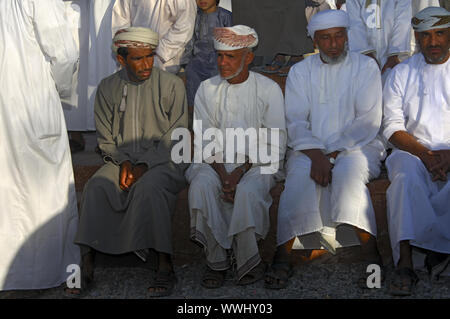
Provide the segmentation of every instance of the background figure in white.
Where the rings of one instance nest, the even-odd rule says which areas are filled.
[[[331,1],[319,0],[305,0],[306,5],[305,8],[305,14],[308,23],[313,15],[320,11],[332,9],[336,9],[336,5],[334,4],[334,0],[331,2],[335,5],[331,6],[330,5]]]
[[[346,11],[346,0],[326,0],[326,1],[329,5],[331,9],[337,10],[341,10]]]
[[[411,0],[346,0],[346,9],[350,18],[349,43],[350,51],[362,53],[376,58],[382,72],[383,81],[389,72],[388,69],[392,69],[396,65],[403,59],[409,56],[410,48],[410,42]]]
[[[0,201],[2,205],[0,228],[0,290],[23,289],[41,289],[59,286],[71,275],[66,270],[68,265],[79,263],[79,249],[73,242],[78,221],[76,197],[70,151],[64,117],[58,92],[66,96],[70,95],[72,77],[78,54],[65,13],[65,4],[60,0],[1,0],[0,5],[0,42],[5,50],[0,50],[0,82],[2,86],[0,93],[0,159],[1,165]]]
[[[228,11],[232,11],[232,9],[231,0],[221,0],[219,4],[219,6],[228,10]]]
[[[379,258],[370,254],[375,251],[376,221],[369,192],[366,186],[370,179],[377,177],[380,171],[380,162],[384,155],[384,148],[377,136],[381,124],[382,102],[380,72],[374,60],[358,53],[347,52],[346,45],[347,40],[348,14],[340,10],[321,11],[313,16],[308,26],[308,30],[320,52],[293,66],[287,78],[285,98],[289,153],[287,162],[285,189],[280,198],[278,214],[277,243],[278,247],[272,267],[266,278],[266,288],[278,289],[286,287],[290,271],[290,249],[326,249],[335,254],[336,248],[359,244],[358,236],[370,238],[363,250],[366,258]]]
[[[85,143],[81,132],[91,130],[95,130],[95,126],[93,122],[93,110],[89,111],[87,104],[88,61],[89,43],[89,12],[90,2],[82,0],[64,0],[68,22],[72,32],[79,53],[79,57],[77,65],[77,69],[73,76],[72,85],[72,94],[66,98],[61,99],[63,109],[66,122],[67,130],[69,131],[71,148],[72,152],[83,151]]]
[[[420,11],[430,6],[434,6],[436,7],[440,6],[439,0],[411,0],[411,3],[412,17],[414,16]],[[411,26],[411,42],[410,55],[412,55],[418,52],[419,52],[419,47],[417,46],[413,28]]]
[[[112,30],[112,12],[114,4],[117,0],[95,0],[89,2],[89,50],[88,54],[87,105],[87,109],[86,113],[87,119],[87,130],[95,130],[94,115],[94,104],[97,87],[101,80],[112,74],[119,68],[115,57],[111,50],[111,41],[113,37]]]
[[[241,285],[250,284],[263,278],[265,266],[260,257],[257,241],[267,235],[270,226],[269,211],[272,201],[270,190],[275,184],[275,177],[284,157],[286,137],[284,113],[284,103],[281,89],[274,81],[259,74],[248,71],[248,65],[252,62],[254,55],[249,48],[256,46],[258,37],[252,28],[238,25],[232,28],[215,28],[223,30],[224,40],[231,39],[231,45],[219,45],[216,37],[214,44],[218,54],[219,75],[202,82],[196,94],[194,112],[195,156],[204,152],[209,143],[204,135],[206,130],[220,132],[225,138],[224,142],[219,142],[215,148],[215,158],[201,163],[193,163],[187,171],[186,176],[190,183],[189,194],[189,203],[191,218],[191,238],[201,244],[205,249],[207,268],[202,280],[202,285],[209,288],[219,288],[223,283],[226,270],[230,268],[235,260],[237,282]],[[226,128],[238,128],[244,131],[254,129],[259,135],[259,129],[263,128],[269,130],[267,140],[245,137],[245,148],[237,148],[233,137],[231,142],[235,147],[231,151],[233,156],[243,155],[251,157],[243,164],[227,157],[231,154],[227,149],[230,145],[230,138],[226,138]],[[266,152],[269,148],[277,166],[272,173],[264,173],[261,158],[254,158],[251,151]],[[271,129],[279,129],[279,139],[272,139]]]
[[[113,34],[120,29],[128,27],[146,27],[151,29],[158,33],[160,37],[159,45],[156,51],[155,66],[163,70],[176,74],[180,68],[180,60],[184,52],[186,45],[192,37],[194,29],[197,7],[195,0],[117,0],[113,8],[112,21],[112,30]]]
[[[330,9],[336,10],[337,8],[336,4],[336,0],[326,0],[326,1],[330,7]]]
[[[450,82],[450,13],[441,7],[429,7],[416,14],[412,24],[421,51],[396,67],[387,79],[384,89],[384,105],[383,134],[394,146],[394,150],[385,162],[391,183],[387,191],[387,207],[390,237],[394,260],[397,267],[390,289],[392,295],[410,295],[418,279],[413,270],[411,245],[429,250],[425,264],[433,278],[444,271],[450,261]]]
[[[94,102],[96,89],[100,81],[107,76],[113,73],[118,67],[113,55],[111,54],[110,43],[112,38],[111,25],[112,10],[115,0],[97,0],[93,1],[77,0],[64,0],[66,7],[69,24],[79,51],[79,58],[76,71],[73,76],[72,93],[69,97],[61,99],[67,127],[70,135],[70,141],[72,152],[81,151],[84,149],[85,142],[82,135],[83,131],[95,131],[94,114]]]

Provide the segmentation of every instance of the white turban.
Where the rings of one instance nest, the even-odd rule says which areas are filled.
[[[138,27],[130,27],[117,31],[113,39],[112,49],[117,55],[117,51],[120,47],[137,48],[150,48],[153,50],[156,48],[159,42],[159,34],[148,28]]]
[[[223,27],[214,29],[214,49],[222,51],[229,51],[236,50],[244,48],[251,48],[255,47],[258,43],[258,36],[255,30],[247,26],[241,25],[237,25],[232,27]]]
[[[317,13],[313,15],[307,27],[309,35],[313,38],[316,31],[323,30],[331,28],[340,27],[349,28],[349,19],[348,15],[345,11],[339,10],[326,10]]]
[[[434,29],[446,28],[450,28],[450,12],[443,8],[439,7],[427,7],[416,14],[411,20],[413,29],[418,32],[421,32]]]

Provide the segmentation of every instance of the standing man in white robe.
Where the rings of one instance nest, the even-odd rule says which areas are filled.
[[[151,29],[158,33],[160,38],[160,43],[156,52],[155,65],[161,69],[176,74],[180,68],[180,60],[184,52],[186,45],[192,37],[194,29],[197,9],[195,0],[117,0],[113,8],[112,21],[112,28],[113,34],[120,29],[132,26],[135,27],[146,27]]]
[[[348,0],[345,5],[350,18],[349,41],[350,51],[366,54],[376,59],[383,75],[389,69],[391,69],[400,62],[400,58],[408,56],[410,51],[410,40],[411,0]]]
[[[88,58],[88,86],[87,90],[88,98],[86,115],[87,117],[87,128],[95,130],[94,109],[95,96],[97,87],[101,80],[114,73],[118,68],[118,64],[115,55],[111,52],[110,45],[113,37],[112,28],[112,11],[116,0],[96,0],[89,3],[89,42],[90,42]]]
[[[214,154],[192,164],[185,175],[190,183],[189,194],[189,203],[191,218],[191,238],[205,248],[207,266],[201,284],[207,288],[219,288],[223,283],[226,271],[235,263],[237,284],[244,285],[254,283],[264,276],[265,266],[260,257],[257,241],[267,235],[270,226],[269,211],[272,201],[270,190],[275,184],[275,178],[284,157],[286,138],[283,95],[279,86],[273,81],[257,73],[249,72],[248,65],[252,62],[254,55],[251,49],[257,45],[258,37],[254,29],[241,25],[232,27],[215,29],[214,46],[218,53],[218,61],[219,75],[202,82],[196,94],[194,110],[194,132],[195,156],[203,154],[208,147],[208,132],[214,132],[215,136]],[[227,133],[227,129],[242,129],[242,134],[255,130],[255,136],[245,136],[246,146],[233,148],[235,137]],[[265,148],[271,149],[270,163],[276,166],[270,171],[261,158]],[[268,130],[266,141],[260,136],[263,130]],[[238,157],[246,157],[246,161],[240,161]],[[255,150],[259,152],[259,157],[255,157]],[[220,141],[222,137],[226,137],[224,142]]]
[[[413,28],[421,51],[397,67],[388,78],[384,90],[384,136],[393,144],[394,150],[385,162],[391,183],[387,191],[387,200],[389,231],[396,269],[390,290],[393,295],[410,295],[418,279],[413,270],[411,251],[411,245],[429,250],[425,263],[433,278],[444,271],[450,260],[450,173],[450,13],[442,7],[429,7],[416,14],[412,21]]]
[[[371,239],[365,247],[368,253],[375,248],[376,222],[369,192],[366,185],[371,178],[375,178],[380,173],[380,161],[385,154],[381,141],[376,138],[381,124],[382,100],[380,72],[374,60],[364,55],[346,50],[348,19],[347,13],[341,10],[327,10],[315,14],[308,25],[308,30],[320,52],[295,65],[289,73],[285,90],[286,120],[288,131],[288,146],[291,150],[287,160],[285,189],[280,198],[278,217],[277,242],[278,246],[272,266],[266,277],[266,288],[277,289],[286,287],[292,270],[289,261],[291,249],[316,249],[325,248],[335,255],[337,247],[360,244],[356,234],[364,236],[371,233]]]
[[[0,93],[0,156],[2,181],[0,185],[0,201],[2,205],[0,216],[0,290],[25,289],[43,289],[57,286],[66,281],[69,275],[66,271],[68,265],[79,263],[79,248],[73,244],[78,219],[74,180],[68,138],[59,94],[70,95],[72,76],[78,53],[66,18],[64,2],[57,0],[40,1],[36,0],[1,0],[0,5],[0,42],[5,50],[0,50],[0,82],[2,86]]]
[[[68,97],[62,100],[63,109],[69,134],[72,153],[84,150],[85,146],[85,141],[82,133],[88,131],[95,131],[94,110],[94,102],[96,89],[101,80],[116,71],[118,65],[110,49],[110,43],[113,36],[111,28],[112,10],[115,0],[97,0],[93,1],[77,0],[65,0],[69,23],[79,50],[79,59],[76,73],[74,73],[72,94]]]
[[[61,100],[67,128],[69,132],[69,141],[72,153],[83,151],[85,147],[85,142],[82,133],[84,131],[95,130],[95,125],[93,119],[93,109],[90,113],[87,104],[88,59],[89,47],[89,10],[91,2],[83,0],[64,0],[66,7],[66,12],[72,33],[79,53],[79,57],[77,65],[77,71],[73,74],[72,89],[72,94],[68,97]]]

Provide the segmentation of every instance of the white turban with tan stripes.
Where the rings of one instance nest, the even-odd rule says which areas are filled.
[[[416,14],[411,20],[413,29],[418,32],[421,32],[434,29],[446,28],[450,28],[450,12],[443,8],[439,7],[427,7]]]
[[[232,27],[223,27],[214,29],[214,49],[221,51],[229,51],[236,50],[244,48],[251,48],[255,47],[258,43],[258,36],[255,30],[247,26],[243,25],[237,25]]]
[[[117,55],[117,51],[120,47],[137,48],[150,48],[153,50],[157,47],[159,42],[159,34],[148,28],[140,27],[130,27],[117,31],[113,39],[112,49]]]

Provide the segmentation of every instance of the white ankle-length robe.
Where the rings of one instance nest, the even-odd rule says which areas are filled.
[[[279,176],[277,170],[272,174],[263,174],[261,168],[262,161],[251,160],[255,164],[242,178],[237,186],[234,204],[226,203],[220,198],[222,187],[219,176],[210,165],[204,162],[192,164],[185,174],[190,183],[189,194],[189,203],[191,218],[191,238],[204,246],[208,266],[216,270],[226,269],[231,265],[226,252],[231,250],[236,260],[238,278],[241,278],[259,263],[261,259],[258,251],[257,240],[266,236],[269,229],[269,209],[272,203],[270,190],[275,184],[275,178]],[[247,149],[235,149],[236,153],[249,155],[249,149],[258,144],[260,149],[264,144],[270,149],[272,145],[278,154],[275,160],[279,166],[284,157],[286,138],[283,96],[280,87],[273,81],[257,73],[250,72],[249,77],[245,82],[232,85],[218,75],[203,82],[196,93],[194,116],[195,152],[205,148],[210,142],[206,137],[203,141],[200,137],[209,129],[214,128],[225,136],[227,128],[241,128],[245,131],[250,128],[279,129],[279,138],[274,140],[270,136],[267,141],[249,139]],[[227,162],[225,167],[229,173],[243,163]],[[225,140],[223,144],[225,149],[230,140]]]
[[[58,286],[68,278],[71,273],[66,272],[68,264],[79,264],[79,248],[73,244],[78,219],[71,156],[61,103],[58,91],[66,96],[70,94],[72,76],[78,53],[66,18],[64,2],[58,0],[1,0],[0,5],[0,42],[2,46],[0,53],[0,81],[2,88],[0,92],[0,174],[2,178],[0,185],[0,290],[21,289],[42,289]]]
[[[349,52],[343,62],[333,65],[323,63],[318,55],[311,56],[296,65],[290,70],[286,85],[285,99],[288,134],[288,146],[291,150],[287,160],[285,189],[280,198],[278,217],[277,244],[280,245],[296,237],[294,248],[305,249],[317,249],[321,247],[316,233],[327,227],[335,228],[339,225],[346,224],[337,228],[336,238],[340,246],[358,244],[353,231],[346,225],[353,225],[376,236],[376,226],[374,213],[368,189],[365,185],[369,180],[379,174],[380,161],[384,155],[384,146],[377,136],[381,124],[382,108],[381,104],[382,98],[380,72],[374,60],[358,53]],[[336,151],[340,151],[332,172],[332,182],[326,187],[319,186],[310,176],[311,161],[301,150],[320,149],[326,154]]]
[[[87,106],[88,98],[87,86],[88,80],[88,63],[89,41],[89,16],[90,2],[83,0],[64,0],[66,7],[66,11],[69,22],[79,54],[77,69],[73,76],[72,87],[72,94],[67,98],[61,99],[68,131],[80,131],[95,130],[93,108],[89,109]]]
[[[68,131],[95,131],[94,108],[95,93],[98,85],[102,79],[112,74],[117,70],[118,66],[115,55],[111,49],[112,37],[111,23],[112,9],[116,0],[97,0],[93,1],[79,0],[64,0],[68,13],[69,25],[72,29],[73,34],[79,50],[79,58],[77,70],[73,77],[73,85],[72,94],[62,101]]]
[[[447,173],[447,182],[438,181],[432,182],[431,176],[419,158],[407,152],[395,149],[386,161],[386,165],[391,183],[387,191],[387,201],[389,232],[395,265],[399,259],[399,242],[408,239],[412,245],[442,253],[450,254],[450,181],[450,173]],[[387,140],[397,131],[406,131],[415,137],[419,143],[432,150],[450,149],[450,60],[443,64],[427,64],[422,54],[418,53],[395,68],[388,78],[384,88],[384,105],[383,134]]]

